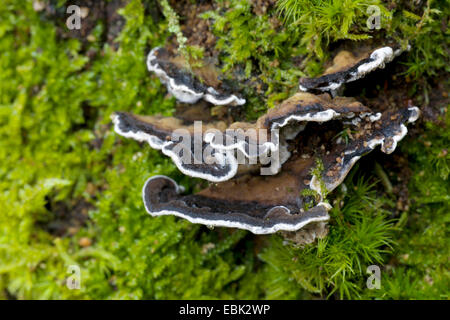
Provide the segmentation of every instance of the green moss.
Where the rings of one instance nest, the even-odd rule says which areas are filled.
[[[360,297],[365,287],[366,269],[368,265],[381,264],[390,250],[393,243],[393,235],[394,227],[393,222],[387,219],[389,204],[385,199],[376,197],[374,185],[361,178],[353,182],[353,176],[349,176],[345,182],[349,191],[339,197],[330,213],[331,219],[329,235],[324,239],[319,239],[317,245],[299,248],[283,245],[281,239],[274,235],[271,246],[264,251],[260,256],[267,264],[268,298],[275,299],[294,299],[311,297],[307,292],[324,296],[329,296],[335,293],[339,298],[355,298]]]
[[[164,15],[168,21],[168,31],[175,34],[178,44],[178,49],[184,57],[187,64],[188,68],[192,67],[191,63],[194,63],[194,66],[200,66],[201,63],[195,61],[201,61],[203,54],[203,48],[200,47],[190,46],[187,45],[187,38],[183,34],[180,27],[179,18],[176,12],[172,9],[167,0],[160,0],[159,2],[161,6]]]
[[[121,44],[117,52],[105,45],[100,56],[90,67],[77,40],[59,41],[51,23],[43,22],[32,8],[30,0],[25,8],[10,1],[2,2],[1,19],[4,31],[0,43],[1,50],[5,52],[0,61],[2,79],[1,85],[0,200],[0,266],[1,289],[18,298],[50,299],[61,298],[165,298],[232,298],[236,290],[231,284],[250,272],[252,259],[244,259],[252,250],[232,255],[232,249],[247,233],[228,229],[221,233],[203,233],[201,227],[171,217],[152,219],[145,213],[140,194],[142,185],[151,174],[179,175],[172,163],[155,151],[119,137],[111,131],[109,116],[114,110],[132,110],[137,113],[172,113],[174,99],[164,99],[163,87],[158,80],[149,77],[145,65],[145,58],[148,42],[158,46],[164,37],[164,25],[155,26],[145,14],[141,2],[134,0],[120,12],[129,21],[117,40]],[[59,204],[66,204],[69,216],[83,199],[96,207],[90,213],[91,220],[71,237],[66,231],[62,237],[49,233],[46,226]],[[65,285],[68,265],[80,265],[82,278],[81,290],[69,290]],[[86,236],[94,243],[86,248],[80,247],[79,240]],[[11,51],[18,39],[22,41],[15,52]],[[214,244],[214,250],[205,250],[206,244]]]
[[[448,298],[449,275],[448,268],[449,171],[449,116],[443,111],[440,125],[427,123],[419,139],[402,141],[400,153],[408,155],[412,174],[409,188],[411,203],[398,219],[391,219],[395,201],[373,184],[374,172],[365,172],[366,178],[357,178],[361,171],[354,170],[345,182],[348,192],[335,192],[328,196],[333,205],[329,237],[302,249],[284,244],[278,235],[261,238],[240,230],[217,228],[212,230],[174,217],[151,218],[145,213],[140,194],[142,185],[150,175],[169,174],[190,190],[198,189],[200,181],[182,176],[169,160],[150,148],[114,134],[109,117],[113,111],[122,110],[142,114],[172,114],[176,101],[167,97],[165,87],[146,70],[145,57],[150,47],[162,45],[170,32],[170,19],[154,22],[145,1],[133,0],[120,12],[127,21],[117,40],[117,50],[102,41],[105,28],[101,20],[92,32],[97,40],[86,44],[72,38],[61,37],[61,24],[34,10],[31,1],[2,0],[0,4],[0,166],[0,298],[39,299],[75,298],[83,299],[268,298],[306,298],[317,297],[358,298]],[[256,17],[248,0],[220,2],[224,10],[206,14],[205,18],[214,19],[214,31],[219,37],[218,46],[226,73],[242,67],[241,80],[258,80],[265,85],[262,97],[251,84],[244,94],[249,101],[247,116],[252,118],[296,91],[298,76],[319,73],[323,63],[313,56],[322,50],[325,59],[328,41],[370,34],[365,28],[365,7],[371,1],[358,1],[351,5],[344,1],[308,1],[304,14],[286,15],[287,1],[280,1],[278,9]],[[424,8],[411,8],[399,1],[383,31],[389,36],[412,40],[413,52],[404,58],[408,75],[424,83],[447,68],[445,52],[434,43],[445,43],[448,29],[443,30],[440,22],[448,20],[448,8],[443,1],[431,1]],[[366,266],[377,263],[382,269],[381,290],[367,290],[366,285]],[[69,290],[65,285],[69,265],[81,267],[81,290]],[[318,20],[320,39],[312,37],[315,29],[303,23],[307,13]],[[200,57],[202,48],[186,48],[191,56]],[[286,18],[284,24],[276,23],[275,17]],[[302,62],[294,65],[292,57],[300,57]]]
[[[448,257],[450,253],[450,248],[448,244],[450,216],[450,184],[448,177],[450,159],[448,155],[443,156],[442,150],[446,150],[450,142],[449,128],[450,124],[450,117],[447,111],[442,127],[427,122],[425,133],[422,136],[419,143],[411,142],[401,148],[410,155],[410,164],[413,174],[410,184],[410,189],[411,208],[405,213],[397,224],[400,230],[397,245],[392,259],[387,266],[382,278],[383,285],[378,295],[384,298],[399,299],[449,299],[448,288],[450,284],[450,278]],[[432,145],[424,152],[424,141],[432,141]]]
[[[324,57],[323,47],[330,42],[343,39],[362,40],[371,38],[369,31],[365,26],[368,18],[367,10],[369,6],[376,5],[379,9],[382,21],[390,19],[390,12],[377,0],[336,0],[330,1],[312,0],[282,0],[277,2],[278,12],[283,17],[285,24],[300,29],[300,33],[302,37],[302,44],[306,46],[321,58]]]
[[[260,81],[266,85],[265,93],[269,107],[273,107],[275,101],[279,101],[288,97],[290,92],[295,90],[299,77],[305,74],[298,69],[294,67],[290,58],[301,53],[296,45],[300,36],[295,28],[283,28],[273,14],[259,16],[253,15],[251,2],[247,0],[231,0],[224,9],[226,13],[222,14],[218,11],[204,13],[203,18],[214,20],[213,31],[218,38],[217,47],[223,53],[224,73],[239,65],[243,72],[243,80]],[[259,108],[266,109],[260,104],[265,102],[258,100]]]
[[[445,25],[450,13],[450,7],[447,1],[443,0],[428,0],[418,11],[416,7],[396,11],[396,19],[392,23],[392,31],[398,33],[402,39],[406,39],[410,41],[412,46],[412,50],[408,56],[408,61],[404,64],[408,66],[406,74],[417,80],[424,75],[431,76],[436,76],[439,70],[450,72],[450,67],[448,63],[448,54],[446,50],[450,44],[449,29]],[[415,14],[407,10],[415,10],[417,14]]]

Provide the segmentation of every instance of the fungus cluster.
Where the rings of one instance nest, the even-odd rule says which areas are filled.
[[[329,218],[328,212],[331,207],[324,199],[326,195],[340,185],[355,163],[364,155],[380,146],[381,151],[388,154],[394,151],[397,144],[407,133],[406,125],[419,118],[419,108],[412,107],[378,113],[352,98],[344,97],[331,97],[342,84],[355,80],[391,61],[402,50],[394,47],[382,47],[377,49],[354,53],[343,51],[337,55],[332,66],[326,70],[324,75],[317,78],[304,78],[300,80],[300,91],[263,115],[254,122],[237,122],[217,120],[200,123],[182,116],[168,117],[135,115],[124,112],[116,112],[112,117],[115,131],[122,136],[145,142],[169,157],[183,174],[212,182],[208,187],[194,194],[185,194],[184,189],[171,178],[164,176],[149,177],[143,188],[142,195],[146,210],[153,216],[174,215],[201,224],[245,229],[257,234],[267,234],[279,231],[296,231],[315,222],[320,227],[316,234],[323,234],[324,224]],[[215,105],[235,106],[244,104],[246,100],[231,92],[220,80],[219,71],[209,65],[197,70],[185,70],[183,58],[172,56],[164,49],[156,48],[149,53],[147,61],[148,69],[154,72],[180,102],[192,104],[191,109],[202,108],[200,98]],[[325,92],[317,95],[313,93],[318,90]]]

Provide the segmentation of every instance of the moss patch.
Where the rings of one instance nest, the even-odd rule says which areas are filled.
[[[243,110],[245,117],[252,118],[296,91],[298,76],[318,74],[333,45],[342,39],[355,40],[371,36],[393,38],[411,42],[412,53],[401,57],[397,77],[410,79],[411,91],[403,91],[406,99],[413,99],[432,114],[428,119],[435,122],[421,122],[395,153],[407,159],[412,173],[408,184],[410,205],[399,210],[396,206],[396,194],[389,195],[374,181],[378,178],[373,170],[354,169],[344,185],[348,188],[331,194],[329,199],[333,206],[329,237],[303,249],[285,245],[279,236],[256,236],[245,231],[219,228],[213,230],[172,217],[151,218],[145,213],[140,194],[143,183],[151,175],[168,174],[190,189],[197,188],[199,182],[182,176],[169,160],[147,146],[123,139],[113,133],[109,117],[116,109],[141,114],[172,114],[175,104],[159,81],[146,70],[145,57],[151,47],[164,44],[172,29],[155,1],[131,0],[125,5],[118,1],[100,1],[102,8],[112,3],[120,9],[104,11],[97,22],[76,35],[66,31],[64,1],[24,1],[2,0],[0,7],[0,298],[58,299],[65,298],[95,299],[294,298],[327,297],[346,298],[423,298],[448,299],[449,276],[448,271],[449,167],[449,131],[448,100],[442,92],[448,91],[448,80],[434,82],[448,70],[448,29],[449,9],[445,1],[432,1],[412,8],[407,1],[385,1],[380,5],[384,16],[381,31],[368,31],[366,7],[375,1],[284,1],[264,7],[265,1],[232,0],[214,2],[218,9],[204,14],[217,38],[215,45],[226,76],[237,78],[247,87],[248,106]],[[371,264],[380,265],[382,274],[380,291],[366,289],[366,267]],[[81,267],[81,290],[69,290],[65,284],[70,264]],[[108,17],[108,12],[125,20],[121,33]],[[388,171],[395,188],[397,173]],[[182,32],[184,13],[178,12]],[[318,21],[315,25],[306,23],[309,18]],[[45,10],[36,6],[36,2],[43,3]]]

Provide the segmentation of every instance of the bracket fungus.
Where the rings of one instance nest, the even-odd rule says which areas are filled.
[[[390,62],[397,56],[401,54],[404,50],[396,44],[392,46],[385,46],[374,49],[359,48],[354,52],[347,50],[343,50],[338,53],[333,60],[333,64],[325,70],[324,74],[316,78],[301,78],[299,88],[302,91],[309,91],[314,90],[334,92],[344,84],[362,78],[367,74],[377,69],[385,67],[385,64]]]
[[[154,176],[148,179],[143,188],[142,195],[146,211],[153,216],[174,215],[201,224],[245,229],[257,234],[267,234],[279,231],[296,231],[307,225],[316,223],[320,228],[312,233],[319,235],[325,233],[324,223],[329,220],[328,212],[331,207],[325,200],[326,195],[340,185],[355,163],[363,156],[380,146],[381,151],[388,154],[394,151],[398,143],[407,133],[406,125],[417,120],[421,111],[416,107],[410,107],[378,113],[350,97],[332,97],[327,93],[317,95],[305,92],[298,92],[253,122],[209,121],[205,124],[181,117],[140,116],[118,111],[112,116],[116,132],[122,136],[148,142],[151,147],[160,150],[171,158],[180,171],[186,175],[201,178],[214,183],[194,194],[184,194],[184,188],[167,176]],[[322,90],[335,89],[346,82],[353,81],[389,61],[399,52],[390,47],[384,47],[362,56],[348,58],[349,63],[340,64],[324,76],[314,79],[302,79],[302,84],[309,88]],[[208,90],[203,84],[173,68],[174,62],[165,56],[164,51],[153,49],[149,56],[148,65],[154,69],[171,91],[180,90],[175,96],[184,102],[194,103],[201,98],[209,101]],[[233,100],[235,104],[240,104],[239,98],[230,94],[227,99]],[[310,242],[313,237],[302,235]],[[185,83],[189,89],[180,89]]]
[[[152,50],[147,57],[147,66],[148,70],[155,73],[166,86],[169,92],[181,102],[194,104],[201,99],[203,99],[215,105],[242,105],[247,101],[220,88],[221,82],[219,79],[218,72],[211,64],[198,68],[194,68],[191,73],[187,68],[187,63],[180,55],[172,56],[166,49],[157,47]]]
[[[246,173],[228,181],[213,185],[193,195],[183,195],[183,190],[172,179],[162,176],[151,177],[146,183],[143,190],[143,198],[146,209],[152,216],[173,215],[187,219],[192,222],[215,226],[234,227],[249,230],[257,234],[265,234],[280,231],[295,231],[312,222],[328,221],[329,204],[322,202],[324,194],[333,190],[341,183],[357,160],[380,145],[383,152],[390,153],[394,150],[397,142],[403,138],[406,132],[405,123],[416,121],[418,114],[418,109],[412,106],[397,113],[386,113],[378,120],[372,122],[369,117],[358,123],[361,127],[360,136],[348,143],[336,143],[324,148],[319,147],[326,144],[327,134],[319,135],[321,139],[315,139],[315,134],[309,142],[317,142],[317,146],[310,146],[311,151],[318,150],[315,154],[298,153],[304,148],[302,144],[298,145],[299,150],[286,161],[280,173],[266,176],[252,173]],[[319,159],[323,162],[323,168],[318,176],[312,173]]]
[[[148,142],[152,148],[160,150],[171,158],[180,171],[187,175],[204,179],[213,182],[227,181],[236,175],[239,165],[262,164],[261,174],[276,174],[280,169],[282,164],[290,157],[289,140],[293,140],[304,129],[308,123],[324,123],[332,121],[352,120],[349,125],[358,124],[362,119],[376,120],[382,115],[371,113],[369,109],[352,98],[337,97],[333,99],[327,94],[318,96],[308,93],[298,93],[282,103],[277,107],[270,110],[254,123],[236,122],[228,126],[222,121],[211,122],[206,124],[196,122],[185,124],[186,120],[173,117],[141,116],[118,112],[112,116],[116,132],[125,137]]]

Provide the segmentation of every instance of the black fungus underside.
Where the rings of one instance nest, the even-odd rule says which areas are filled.
[[[293,225],[313,219],[327,218],[327,210],[322,206],[317,206],[305,212],[289,213],[285,213],[281,210],[284,213],[278,213],[270,214],[269,211],[277,206],[262,205],[256,202],[234,201],[229,201],[222,199],[215,199],[197,195],[179,196],[176,191],[175,187],[170,180],[162,177],[149,182],[144,189],[144,201],[148,211],[154,214],[160,213],[164,211],[181,214],[188,217],[211,221],[226,221],[267,228],[272,227],[277,224],[284,223]]]
[[[342,84],[347,82],[352,79],[356,73],[357,75],[358,68],[362,65],[374,61],[374,59],[369,57],[360,61],[353,66],[345,70],[336,72],[331,74],[321,76],[317,78],[302,78],[299,84],[307,89],[318,89],[326,87],[333,83]]]

